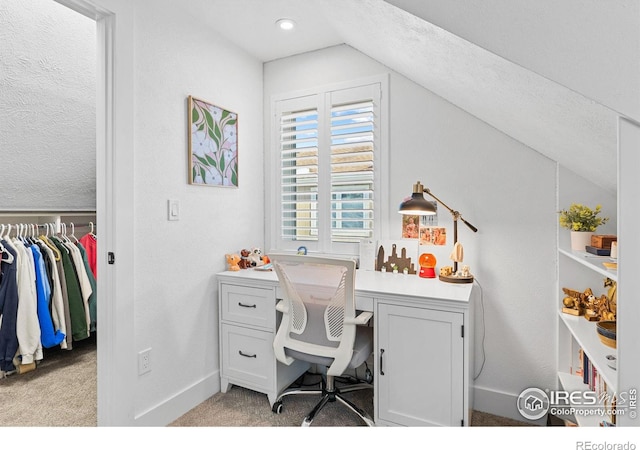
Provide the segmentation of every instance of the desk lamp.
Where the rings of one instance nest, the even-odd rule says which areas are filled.
[[[458,272],[458,262],[462,262],[463,257],[462,246],[458,243],[457,230],[457,223],[459,219],[475,233],[479,230],[463,218],[459,212],[452,209],[433,194],[418,181],[413,186],[413,192],[411,197],[404,200],[401,204],[398,211],[400,214],[411,215],[432,215],[436,214],[436,209],[431,201],[427,201],[422,194],[426,193],[434,199],[451,213],[453,217],[454,233],[454,249],[450,257],[454,262],[453,270],[451,274],[440,274],[439,279],[442,281],[454,283],[472,283],[474,279],[470,273],[462,273]]]

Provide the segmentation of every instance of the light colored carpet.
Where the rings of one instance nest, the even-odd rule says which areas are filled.
[[[22,374],[14,374],[0,380],[0,426],[9,427],[93,427],[97,426],[96,377],[96,347],[95,338],[76,342],[73,350],[46,350],[44,359],[33,372]],[[171,427],[274,427],[299,426],[303,418],[317,402],[316,396],[289,396],[284,399],[284,407],[281,414],[272,413],[266,396],[234,385],[226,394],[217,393],[169,425]],[[338,401],[325,406],[314,422],[313,426],[364,426],[362,421]],[[473,415],[472,426],[527,426],[524,423],[476,411]],[[347,394],[348,398],[373,416],[373,401],[372,390]]]
[[[62,427],[66,426],[93,427],[97,426],[97,410],[96,387],[97,380],[96,363],[96,346],[95,337],[73,343],[73,350],[50,349],[44,351],[44,357],[35,370],[27,373],[10,375],[0,381],[0,425],[16,427],[34,426],[43,427],[49,426]]]

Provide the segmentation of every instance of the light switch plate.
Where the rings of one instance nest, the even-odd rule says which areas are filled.
[[[178,200],[168,200],[168,220],[171,221],[175,221],[179,220],[180,214],[180,205]]]

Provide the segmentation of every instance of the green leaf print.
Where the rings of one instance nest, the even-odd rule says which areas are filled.
[[[234,186],[238,186],[237,166],[237,164],[238,163],[234,164],[232,171],[231,181]]]
[[[208,164],[209,165],[215,168],[217,167],[217,164],[215,160],[208,155],[205,155],[206,160]]]

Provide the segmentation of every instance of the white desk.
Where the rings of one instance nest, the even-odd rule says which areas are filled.
[[[411,275],[363,271],[356,273],[356,307],[360,310],[373,312],[374,340],[374,419],[377,425],[425,426],[430,425],[454,426],[469,425],[472,407],[473,355],[473,299],[476,290],[473,284],[453,284]],[[217,274],[219,292],[220,324],[220,360],[222,393],[234,384],[267,394],[271,406],[278,394],[307,370],[308,364],[296,362],[290,367],[275,361],[272,346],[278,318],[274,306],[281,293],[275,273],[247,269],[234,272],[227,271]]]

